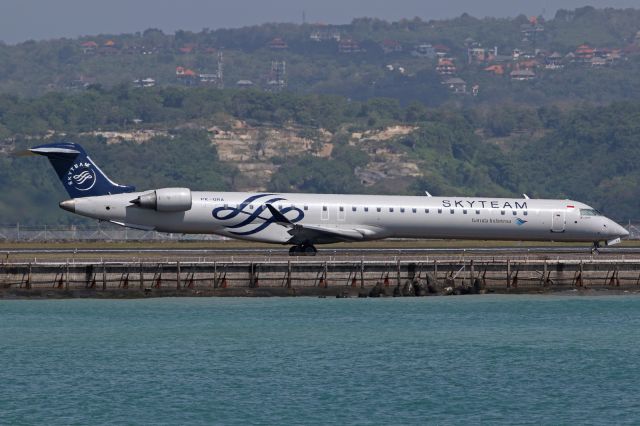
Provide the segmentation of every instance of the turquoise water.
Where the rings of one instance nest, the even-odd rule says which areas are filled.
[[[212,424],[457,424],[482,423],[611,424],[640,423],[640,297],[518,296],[450,297],[381,299],[250,298],[234,299],[209,298],[185,299],[0,301],[0,424]]]

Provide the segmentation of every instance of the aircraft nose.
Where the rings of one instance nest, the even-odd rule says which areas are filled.
[[[618,226],[619,230],[620,234],[619,234],[621,238],[624,238],[629,236],[629,231],[626,229],[619,225]]]
[[[630,232],[623,227],[615,222],[611,220],[607,221],[609,222],[606,227],[608,232],[611,236],[616,237],[623,238],[628,236]]]
[[[71,200],[66,200],[59,203],[59,207],[65,210],[70,212],[75,213],[76,205],[76,200],[74,199],[69,199]]]

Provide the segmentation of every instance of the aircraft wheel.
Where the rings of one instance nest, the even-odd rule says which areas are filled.
[[[299,254],[300,252],[300,247],[298,246],[291,246],[289,250],[289,255],[291,256],[295,256]]]
[[[305,255],[310,256],[315,256],[317,253],[317,249],[312,245],[308,245],[302,247],[303,250]]]

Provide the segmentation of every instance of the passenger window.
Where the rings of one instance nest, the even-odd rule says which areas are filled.
[[[224,208],[227,209],[228,208],[228,204],[224,204]]]
[[[463,214],[467,215],[465,214],[467,214],[467,210],[465,208],[463,211]]]
[[[379,207],[378,206],[376,210],[378,211],[376,212],[381,212],[381,208]]]
[[[442,209],[438,209],[438,214],[441,214],[442,213]]]
[[[394,212],[394,208],[392,207],[390,207],[389,210],[389,212]]]
[[[405,212],[405,208],[400,208],[400,212],[403,213]]]
[[[278,210],[282,210],[282,205],[278,205]]]
[[[255,207],[251,204],[250,203],[249,207],[252,211],[254,208]]]
[[[525,216],[529,215],[528,214],[528,211],[524,211],[523,214]]]
[[[367,212],[368,212],[369,208],[368,207],[364,207],[364,211]]]
[[[450,214],[454,214],[454,209],[450,209]]]
[[[323,206],[322,209],[322,211],[327,211],[327,206]]]
[[[352,208],[353,213],[354,212],[358,211],[357,210],[357,209],[354,205]]]
[[[501,212],[501,215],[505,215],[505,211],[503,209]]]
[[[512,213],[515,217],[517,215],[517,211],[513,211]]]
[[[344,211],[344,207],[342,206],[340,206],[339,209],[340,212],[343,212]]]
[[[308,210],[308,206],[306,205],[303,207],[304,211],[307,211]]]
[[[428,214],[429,214],[429,209],[425,209],[425,213]]]
[[[416,208],[412,208],[412,213],[417,213],[417,209]]]
[[[478,215],[480,214],[480,210],[476,210],[475,212],[477,216]]]

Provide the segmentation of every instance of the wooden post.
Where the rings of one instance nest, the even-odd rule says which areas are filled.
[[[31,282],[32,266],[31,262],[29,262],[28,267],[28,273],[27,277],[26,288],[29,289],[31,288]]]
[[[547,275],[547,261],[545,258],[543,268],[543,273],[540,281],[542,286],[544,286],[546,285]]]
[[[254,288],[258,288],[259,286],[259,264],[255,264],[254,262],[251,262],[252,287]]]
[[[218,287],[217,267],[217,261],[214,261],[214,272],[213,287],[216,288]]]
[[[437,288],[438,285],[438,261],[436,260],[434,260],[434,283]]]
[[[286,286],[289,290],[291,288],[292,278],[292,269],[291,262],[292,261],[288,260],[287,269],[287,273]]]
[[[401,284],[401,264],[399,258],[397,261],[397,285],[400,286]]]
[[[361,259],[360,266],[360,274],[361,288],[363,288],[365,287],[364,280],[364,263],[363,259]]]
[[[142,265],[142,261],[140,261],[139,266],[139,282],[140,290],[143,290],[144,288],[144,281]]]
[[[507,288],[510,288],[511,284],[511,266],[510,259],[507,259],[507,271],[506,284]]]
[[[106,266],[104,260],[102,263],[102,290],[105,291],[106,289]]]
[[[472,258],[470,261],[470,278],[469,283],[472,288],[474,284],[475,273],[474,272],[474,261]]]
[[[180,261],[176,261],[176,289],[179,290],[180,290],[181,286],[181,280],[180,275],[181,277],[181,272]]]
[[[322,276],[323,280],[324,288],[327,288],[328,286],[327,278],[328,272],[328,268],[327,261],[325,261],[323,265],[323,269]]]
[[[68,290],[69,288],[69,263],[68,258],[66,262],[65,277],[65,290]]]
[[[579,266],[579,276],[576,284],[580,287],[583,287],[584,285],[583,272],[583,262],[581,259]]]

